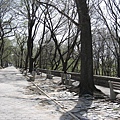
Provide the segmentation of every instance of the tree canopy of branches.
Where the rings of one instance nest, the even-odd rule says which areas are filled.
[[[1,7],[0,34],[0,41],[1,39],[0,48],[0,52],[4,51],[4,45],[3,45],[5,38],[3,37],[9,36],[12,29],[11,25],[13,19],[17,21],[17,28],[15,32],[15,36],[14,40],[16,41],[16,49],[14,44],[13,50],[16,56],[17,56],[16,65],[20,67],[25,67],[25,69],[29,68],[29,72],[33,72],[34,67],[38,67],[48,69],[62,70],[66,74],[68,71],[79,72],[81,77],[80,82],[80,96],[84,94],[92,94],[96,90],[93,78],[93,74],[107,75],[116,76],[120,76],[120,23],[120,16],[119,1],[117,0],[63,0],[27,0],[20,0],[19,2],[17,1],[13,9],[15,16],[11,16],[3,21],[3,17],[6,12],[2,13],[4,7]],[[0,5],[10,3],[6,0]],[[10,7],[6,7],[8,8],[3,11],[5,11]],[[0,54],[2,59],[2,54]]]
[[[8,39],[8,37],[13,36],[9,33],[11,33],[14,28],[15,30],[15,26],[12,25],[13,23],[14,18],[12,14],[10,14],[11,4],[10,6],[10,1],[8,0],[1,0],[0,3],[0,66],[4,67],[3,66],[3,63],[4,57],[3,57],[5,49],[6,39]]]

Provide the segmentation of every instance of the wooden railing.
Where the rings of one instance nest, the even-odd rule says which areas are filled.
[[[94,81],[96,85],[104,86],[105,87],[109,87],[109,83],[108,82],[109,80],[113,81],[120,82],[120,78],[107,76],[94,75]],[[52,70],[40,69],[36,69],[40,72],[48,74],[46,73],[50,72],[51,74],[52,75],[56,76],[61,77],[61,73],[63,73],[63,71]],[[68,72],[66,73],[71,75],[71,79],[78,81],[80,81],[80,73],[70,72]]]

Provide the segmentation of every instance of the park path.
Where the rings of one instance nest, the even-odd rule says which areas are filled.
[[[37,100],[37,95],[29,94],[29,93],[26,88],[28,87],[30,83],[26,81],[25,77],[23,77],[19,70],[12,66],[4,69],[0,69],[0,120],[48,120],[50,119],[55,120],[59,120],[59,116],[60,118],[61,114],[55,115],[54,113],[52,116],[52,112],[54,112],[48,109],[50,108],[40,107]]]
[[[43,94],[39,94],[31,83],[27,81],[25,77],[21,74],[19,70],[12,66],[4,69],[0,69],[0,120],[75,120],[67,113],[69,112],[64,112],[56,107],[54,103],[50,100],[46,98]],[[55,99],[60,101],[59,102],[70,112],[75,114],[74,115],[80,118],[80,120],[120,120],[120,102],[116,101],[112,102],[107,99],[93,99],[89,97],[84,96],[78,99],[78,97],[77,96],[73,96],[73,93],[70,93],[65,90],[61,89],[62,86],[58,86],[58,81],[62,80],[61,79],[57,77],[53,77],[55,78],[51,80],[44,78],[47,77],[42,75],[41,77],[37,75],[38,79],[36,78],[35,82],[38,83],[39,86],[48,91],[50,96]],[[100,89],[106,94],[109,94],[109,88],[105,88],[100,86],[96,86]],[[74,100],[69,100],[71,99],[76,99]]]

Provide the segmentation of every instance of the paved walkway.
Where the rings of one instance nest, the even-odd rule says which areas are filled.
[[[73,118],[69,117],[68,114],[60,112],[57,110],[54,104],[50,104],[50,100],[46,101],[45,96],[36,94],[33,94],[32,89],[31,91],[27,88],[31,86],[31,84],[30,83],[26,81],[25,77],[14,67],[8,67],[4,69],[0,69],[0,120],[73,120]],[[64,103],[62,104],[66,106],[70,109],[70,112],[72,112],[76,115],[81,117],[82,115],[83,119],[80,120],[120,120],[120,107],[119,103],[113,103],[109,101],[101,100],[91,100],[93,99],[88,100],[81,98],[78,102],[74,101],[60,101]],[[70,97],[71,99],[71,94],[66,94],[69,92],[63,91],[52,94],[51,90],[50,94],[53,98],[60,99],[61,99],[61,96]],[[46,89],[46,85],[50,86],[51,82],[48,79],[47,83],[43,80],[40,85],[45,89]],[[100,89],[109,96],[109,88],[103,88],[105,87],[96,86]],[[42,104],[42,101],[47,103]],[[59,78],[55,78],[56,81]],[[31,88],[34,87],[33,85]],[[54,80],[53,81],[56,83]]]
[[[52,116],[52,114],[50,110],[46,108],[46,109],[43,107],[42,109],[38,104],[35,95],[29,94],[26,88],[30,83],[29,84],[16,68],[12,67],[7,67],[9,68],[1,69],[0,70],[0,120],[49,120],[49,117],[53,118],[53,120],[58,120],[61,115],[56,116]],[[45,109],[45,111],[43,110]],[[55,117],[57,116],[57,118]]]

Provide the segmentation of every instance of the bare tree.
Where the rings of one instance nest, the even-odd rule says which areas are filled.
[[[87,5],[87,1],[85,0],[75,0],[77,8],[78,14],[79,21],[78,19],[79,27],[80,30],[81,28],[81,72],[80,89],[80,96],[84,94],[90,94],[92,95],[95,89],[93,77],[93,59],[92,46],[92,42],[91,25],[90,21],[89,10]]]
[[[72,52],[73,53],[75,45],[76,45],[76,41],[79,39],[77,39],[79,34],[79,30],[78,29],[74,27],[74,31],[73,28],[74,24],[68,19],[67,20],[65,16],[61,14],[61,16],[56,25],[56,27],[52,21],[55,21],[50,18],[52,18],[51,13],[50,14],[48,9],[48,16],[49,18],[47,20],[49,26],[48,27],[51,33],[51,37],[55,44],[55,47],[58,52],[58,53],[60,57],[60,59],[62,63],[62,69],[64,72],[65,74],[70,66],[69,64],[68,66],[68,64],[71,57]],[[64,47],[63,50],[61,46],[62,46],[64,45],[66,46],[64,50]],[[69,15],[69,10],[67,12],[64,7],[64,11],[66,11]],[[58,40],[58,36],[57,38],[58,35],[62,38]],[[67,5],[66,3],[65,5]],[[69,8],[69,6],[67,7]]]
[[[99,17],[101,20],[103,24],[104,25],[105,25],[108,31],[111,36],[113,42],[114,48],[115,52],[114,50],[114,54],[113,54],[117,61],[117,75],[119,78],[120,74],[120,35],[119,37],[120,26],[119,22],[120,18],[119,20],[120,15],[119,17],[120,12],[119,5],[119,1],[106,0],[102,0],[102,4],[104,4],[104,10],[103,12],[103,8],[99,2],[97,4],[95,7],[96,11],[98,12],[100,16]],[[113,49],[110,50],[113,52]],[[107,47],[111,48],[109,46]],[[108,45],[110,44],[106,44]]]
[[[10,10],[11,7],[9,6],[11,5],[9,0],[4,0],[6,1],[1,0],[0,3],[0,65],[3,66],[3,59],[4,49],[5,43],[5,39],[13,35],[9,34],[13,31],[12,30],[16,28],[17,27],[13,26],[13,22],[14,18],[12,14],[11,14],[9,14],[10,12],[11,8]],[[7,17],[8,13],[9,15],[9,17],[8,15]]]
[[[19,53],[21,54],[18,55],[19,59],[18,57],[19,61],[20,59],[19,66],[16,67],[23,68],[23,65],[25,66],[25,61],[23,58],[24,56],[25,58],[24,53],[25,45],[27,41],[27,37],[25,33],[21,35],[21,34],[16,33],[15,35],[15,39],[17,42],[18,48],[20,49]],[[15,51],[14,50],[14,52],[15,52]],[[24,64],[23,64],[23,63],[24,63]]]
[[[26,11],[25,15],[21,10],[21,14],[24,15],[27,20],[28,24],[27,27],[28,25],[28,30],[27,35],[28,33],[27,48],[27,52],[26,61],[25,68],[26,70],[29,64],[29,72],[32,72],[34,65],[35,60],[37,59],[40,53],[40,48],[37,52],[35,58],[34,57],[33,53],[34,43],[35,39],[36,41],[36,37],[38,34],[39,28],[41,23],[43,23],[44,24],[42,20],[41,21],[41,17],[46,18],[44,17],[43,17],[41,12],[42,12],[42,7],[40,11],[39,3],[38,5],[37,1],[33,0],[29,1],[30,0],[23,0],[23,4],[25,7],[25,11]],[[45,30],[44,28],[43,32],[44,31],[42,36],[42,40],[43,41]],[[41,41],[40,37],[39,38]],[[42,42],[40,42],[42,43],[44,42]]]
[[[93,74],[93,62],[92,47],[92,43],[91,26],[89,12],[88,6],[87,5],[87,1],[85,0],[76,0],[72,2],[74,2],[76,3],[78,18],[78,22],[76,22],[77,19],[75,18],[74,20],[72,17],[65,13],[65,9],[60,10],[62,9],[60,7],[56,7],[52,1],[49,1],[52,3],[41,2],[39,1],[40,4],[46,5],[46,4],[51,7],[52,7],[58,11],[58,12],[64,16],[73,23],[77,26],[79,32],[80,30],[81,32],[81,37],[80,35],[81,43],[81,70],[80,91],[80,96],[84,94],[93,94],[93,91],[96,90],[95,85],[94,87]],[[51,35],[51,36],[54,40],[55,44],[56,47],[59,48],[59,45],[53,28],[50,27]],[[60,49],[58,49],[58,50],[59,53],[62,59],[63,56],[60,51]],[[62,61],[64,62],[64,58]],[[75,7],[75,4],[74,5]]]

